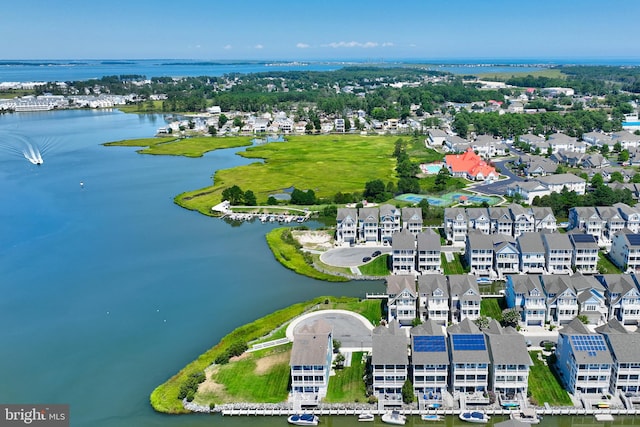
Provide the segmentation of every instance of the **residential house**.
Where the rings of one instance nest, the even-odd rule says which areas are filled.
[[[598,272],[597,266],[599,258],[598,252],[599,248],[596,238],[589,234],[583,233],[570,232],[568,235],[573,248],[571,265],[575,271],[584,274],[594,274]]]
[[[612,140],[614,141],[614,145],[619,142],[623,150],[625,149],[636,148],[640,145],[640,136],[626,130],[615,132],[612,135]]]
[[[608,347],[602,335],[593,333],[578,319],[576,318],[560,330],[555,354],[557,358],[556,367],[567,390],[572,394],[588,393],[607,394],[610,388],[611,370],[613,361]]]
[[[537,178],[539,182],[546,186],[551,192],[560,193],[565,188],[569,191],[575,191],[579,195],[584,195],[586,190],[586,180],[571,173],[564,174],[557,174],[544,176]]]
[[[611,166],[608,159],[602,155],[598,153],[593,153],[591,154],[586,154],[582,159],[580,166],[584,168],[589,168],[600,169]]]
[[[593,146],[601,147],[606,144],[611,150],[615,144],[612,138],[608,135],[601,132],[589,132],[582,135],[582,140],[587,143]]]
[[[378,326],[372,330],[372,350],[371,361],[373,394],[377,399],[379,405],[384,406],[402,405],[402,388],[409,377],[409,370],[408,341],[405,332],[401,330],[398,322],[393,321],[387,326]]]
[[[387,204],[382,204],[379,211],[380,217],[379,221],[380,231],[380,242],[390,242],[392,238],[392,234],[401,230],[401,211],[393,205]]]
[[[595,276],[606,288],[605,294],[609,310],[608,319],[618,319],[622,324],[629,325],[636,325],[640,324],[640,292],[636,283],[634,276],[621,274],[607,274]]]
[[[534,232],[540,232],[544,231],[553,232],[557,231],[557,222],[556,218],[553,213],[552,209],[548,207],[532,207],[530,209],[533,215],[534,221]]]
[[[545,268],[546,264],[545,255],[545,249],[541,234],[528,232],[520,235],[516,240],[518,250],[520,254],[519,267],[519,272],[527,274],[543,274],[546,272]]]
[[[612,206],[617,209],[625,223],[625,227],[633,233],[637,233],[640,232],[640,211],[623,203],[617,203]],[[610,233],[611,236],[616,233]]]
[[[594,236],[599,243],[602,239],[604,225],[601,217],[595,207],[574,207],[569,209],[569,229],[576,229],[585,233]]]
[[[414,236],[406,229],[404,229],[399,232],[394,233],[392,239],[392,272],[395,274],[409,274],[415,272],[416,256],[416,242]]]
[[[427,147],[441,147],[444,145],[448,135],[446,132],[440,129],[428,129],[428,136],[425,142]]]
[[[413,275],[391,275],[386,278],[387,310],[387,315],[388,321],[394,320],[398,321],[400,325],[411,325],[417,317],[418,301],[418,297],[415,278]]]
[[[417,271],[423,274],[441,273],[441,250],[440,235],[435,232],[431,229],[427,229],[417,235]]]
[[[577,139],[566,135],[561,133],[555,133],[548,136],[548,140],[549,148],[550,146],[553,154],[561,150],[568,151],[572,151],[582,153],[586,153],[586,144],[582,142],[577,141]]]
[[[470,148],[470,142],[458,136],[454,135],[447,135],[444,145],[445,151],[455,153],[462,153],[466,151]]]
[[[515,204],[510,204],[509,208],[513,222],[513,236],[517,237],[524,233],[529,232],[535,231],[535,221],[531,212],[524,209],[521,205]]]
[[[622,215],[616,207],[600,206],[595,208],[603,223],[603,228],[601,238],[605,244],[609,244],[613,237],[613,235],[625,228],[626,223]]]
[[[592,276],[585,276],[577,274],[568,279],[576,292],[580,315],[585,316],[590,324],[602,324],[608,321],[608,315],[609,309],[606,303],[606,297],[605,293],[606,289],[602,283]]]
[[[486,393],[489,386],[489,356],[484,334],[480,330],[471,320],[467,318],[459,323],[449,326],[447,330],[449,341],[451,375],[451,388],[455,394],[465,394],[465,401],[469,404],[489,404],[489,399]]]
[[[513,234],[513,222],[509,208],[505,207],[488,207],[491,224],[492,233],[502,234],[511,236]]]
[[[536,197],[541,197],[552,194],[551,192],[546,186],[535,180],[529,181],[519,181],[512,184],[507,187],[507,195],[511,197],[519,196],[526,204],[531,205]]]
[[[444,213],[444,227],[447,240],[454,243],[459,242],[465,242],[466,240],[468,228],[468,218],[464,208],[445,208]]]
[[[544,176],[555,173],[557,169],[558,165],[553,161],[543,157],[537,156],[531,156],[530,160],[525,166],[523,170],[527,177],[530,178],[538,176]]]
[[[352,243],[356,241],[358,228],[358,214],[357,209],[347,208],[338,208],[337,213],[336,236],[336,242],[341,243]]]
[[[475,140],[471,142],[471,148],[481,157],[488,158],[493,157],[497,155],[505,155],[507,148],[503,141],[494,137],[490,135],[478,135]]]
[[[469,227],[467,228],[477,230],[487,235],[491,233],[491,224],[487,208],[469,208],[467,210],[466,209]]]
[[[496,171],[494,167],[490,166],[470,148],[462,154],[450,154],[445,156],[445,163],[450,172],[453,176],[462,177],[472,180],[477,180],[490,181],[498,179],[499,175]]]
[[[493,252],[494,256],[493,263],[493,268],[499,278],[503,278],[507,274],[516,274],[520,272],[519,266],[520,262],[520,254],[516,242],[511,236],[499,235],[493,235]]]
[[[579,306],[576,292],[567,276],[563,276],[543,275],[541,279],[546,298],[547,314],[546,322],[552,322],[556,324],[566,324],[573,320],[579,313]]]
[[[481,295],[475,277],[469,275],[461,274],[459,275],[451,275],[447,276],[449,286],[449,290],[451,317],[451,322],[460,322],[466,319],[475,320],[480,317],[480,311]]]
[[[422,321],[429,319],[441,325],[447,325],[449,320],[450,304],[450,299],[447,280],[445,276],[441,274],[433,274],[431,275],[424,275],[418,276],[419,308],[419,316]]]
[[[626,228],[613,235],[613,237],[611,249],[609,255],[614,264],[615,264],[621,269],[626,272],[640,272],[640,234],[632,232]]]
[[[415,237],[422,231],[423,227],[423,223],[422,208],[403,207],[401,212],[402,224],[402,228],[407,230]]]
[[[360,208],[358,212],[358,222],[359,240],[365,242],[378,242],[379,228],[379,208]]]
[[[506,286],[505,297],[508,308],[517,308],[521,316],[522,322],[526,325],[544,325],[547,318],[547,310],[545,293],[541,283],[541,275],[509,275],[506,280]]]
[[[488,236],[476,231],[470,231],[467,235],[465,250],[465,256],[466,262],[470,269],[470,272],[476,275],[493,277],[494,275],[493,267],[494,251],[492,236]]]
[[[442,325],[432,319],[428,319],[423,323],[411,329],[411,351],[412,381],[414,393],[417,398],[419,408],[424,409],[443,406],[443,393],[447,392],[450,364],[446,338]]]
[[[497,395],[497,400],[501,405],[516,404],[527,400],[528,381],[530,368],[533,364],[528,352],[524,336],[511,327],[504,328],[493,318],[489,323],[489,327],[483,330],[486,336],[489,350],[490,366],[490,382],[492,391]]]
[[[640,393],[640,363],[638,355],[640,354],[640,334],[630,332],[616,319],[611,319],[607,324],[596,328],[596,332],[602,334],[610,352],[612,360],[611,378],[609,392],[615,395],[619,393],[628,395],[635,404],[638,400],[637,394]]]
[[[317,405],[326,396],[328,386],[331,367],[333,343],[332,336],[333,332],[331,325],[321,318],[308,325],[304,325],[294,332],[293,342],[290,359],[291,387],[292,399],[306,405]]]
[[[571,266],[573,247],[567,235],[560,233],[541,233],[542,239],[545,250],[545,265],[546,271],[550,274],[571,274],[572,270]]]

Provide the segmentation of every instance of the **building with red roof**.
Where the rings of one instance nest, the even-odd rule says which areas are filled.
[[[446,166],[449,170],[452,176],[460,177],[464,177],[471,180],[496,180],[499,176],[494,167],[489,165],[470,148],[467,151],[461,154],[451,154],[445,156],[445,160]]]

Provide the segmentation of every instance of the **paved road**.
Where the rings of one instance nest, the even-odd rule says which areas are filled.
[[[332,310],[321,310],[302,317],[292,326],[293,332],[305,325],[309,325],[321,318],[329,323],[333,328],[333,338],[341,342],[341,348],[366,349],[370,349],[372,345],[372,336],[371,331],[373,327],[367,320],[358,315],[347,312]]]
[[[331,249],[322,254],[320,258],[321,261],[329,265],[340,267],[351,267],[363,265],[362,259],[365,257],[370,257],[374,251],[378,250],[383,254],[391,254],[391,247],[387,246],[381,246],[377,247],[373,246],[368,246],[364,247],[348,247]]]
[[[506,188],[515,182],[524,180],[511,172],[504,163],[514,160],[512,159],[503,159],[494,161],[494,164],[501,170],[501,174],[507,176],[508,179],[502,179],[496,182],[490,183],[481,183],[474,186],[477,191],[487,194],[494,195],[499,195],[501,196],[506,194]]]

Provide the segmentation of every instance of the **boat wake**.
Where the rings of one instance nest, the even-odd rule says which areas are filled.
[[[39,144],[28,139],[20,135],[11,134],[0,136],[0,151],[3,151],[11,155],[26,159],[31,163],[38,166],[44,164],[44,156],[52,146],[51,140],[46,139]]]

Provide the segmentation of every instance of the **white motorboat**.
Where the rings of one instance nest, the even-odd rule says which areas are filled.
[[[422,416],[421,414],[421,419],[425,421],[440,421],[444,419],[444,417],[440,415],[436,414],[423,414]]]
[[[289,424],[301,426],[317,426],[319,422],[319,417],[313,414],[295,414],[288,417],[287,420]]]
[[[362,413],[358,415],[358,421],[361,422],[367,422],[374,421],[375,417],[373,414],[369,413]]]
[[[406,416],[405,416],[394,410],[395,411],[388,412],[384,414],[381,418],[384,423],[398,425],[404,425],[406,422]]]
[[[515,411],[511,412],[510,417],[511,419],[520,421],[525,423],[532,424],[536,424],[540,423],[540,418],[537,414],[534,409],[527,408],[523,408],[523,409],[519,411]]]
[[[460,419],[467,422],[478,423],[487,423],[491,417],[482,412],[476,411],[467,411],[465,412],[461,412],[459,416]]]

